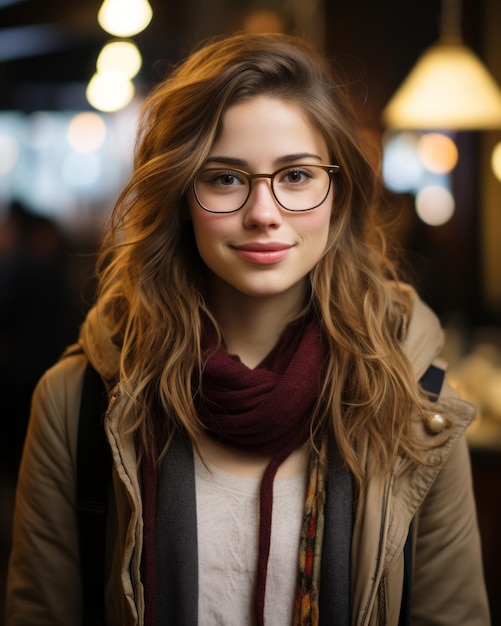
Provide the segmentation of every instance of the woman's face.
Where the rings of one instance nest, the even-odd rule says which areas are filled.
[[[333,196],[332,186],[327,196],[315,209],[303,212],[287,211],[279,205],[271,190],[270,179],[265,177],[252,179],[250,196],[240,210],[232,213],[211,213],[201,208],[192,188],[188,196],[188,206],[199,253],[212,274],[214,288],[236,290],[248,296],[259,298],[282,295],[296,300],[304,296],[308,274],[323,255],[328,238]],[[221,134],[213,146],[205,168],[221,168],[222,174],[216,174],[216,180],[206,176],[208,193],[216,185],[215,201],[220,200],[218,207],[228,208],[232,201],[228,199],[242,183],[242,179],[228,174],[235,168],[254,174],[271,174],[280,168],[302,164],[329,164],[329,153],[322,135],[311,123],[298,105],[276,98],[261,96],[232,105],[224,115]],[[279,177],[284,186],[306,182],[309,170],[292,170],[285,178]]]

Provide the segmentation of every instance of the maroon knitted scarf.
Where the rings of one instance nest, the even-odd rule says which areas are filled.
[[[235,356],[229,355],[224,344],[217,347],[215,330],[207,323],[205,327],[202,346],[205,360],[201,381],[195,379],[193,383],[195,405],[200,419],[212,437],[221,442],[239,449],[272,455],[261,482],[258,557],[254,603],[255,618],[258,626],[263,624],[267,569],[270,547],[274,477],[279,467],[291,452],[307,441],[313,408],[318,397],[325,352],[319,327],[310,319],[304,319],[288,325],[272,352],[254,369],[250,369]],[[144,491],[150,492],[155,481],[151,474]],[[153,571],[150,580],[153,585]]]
[[[287,326],[275,348],[255,369],[250,369],[235,356],[229,355],[223,343],[214,353],[216,334],[209,326],[204,333],[203,352],[207,358],[202,375],[201,393],[194,397],[200,419],[212,436],[222,442],[243,450],[272,455],[280,454],[303,443],[308,437],[312,406],[317,399],[324,354],[320,332],[311,321],[300,320]]]

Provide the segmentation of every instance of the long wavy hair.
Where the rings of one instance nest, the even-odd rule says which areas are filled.
[[[329,348],[320,401],[312,417],[311,436],[313,442],[319,432],[331,427],[343,458],[361,485],[366,471],[360,460],[360,445],[369,443],[375,452],[376,469],[388,472],[398,455],[419,460],[419,447],[412,434],[412,419],[423,415],[429,407],[419,389],[411,366],[403,351],[399,335],[410,308],[406,291],[399,288],[394,267],[387,251],[387,239],[375,219],[380,180],[372,159],[367,156],[344,80],[334,77],[330,64],[306,42],[286,35],[256,35],[238,34],[210,41],[194,53],[151,92],[141,111],[132,175],[117,202],[105,236],[100,262],[99,312],[110,333],[121,342],[119,377],[128,402],[121,418],[124,431],[135,433],[140,451],[155,460],[161,459],[176,428],[185,428],[195,445],[202,431],[193,403],[192,378],[201,366],[201,315],[212,317],[205,298],[204,266],[196,249],[191,223],[186,217],[186,194],[204,164],[221,128],[224,112],[236,102],[263,94],[300,105],[313,124],[321,131],[330,152],[331,162],[342,166],[337,176],[328,243],[324,256],[310,274],[311,296],[308,305],[320,321]]]

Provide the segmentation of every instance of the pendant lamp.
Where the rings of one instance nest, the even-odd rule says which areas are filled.
[[[501,128],[501,90],[492,76],[475,53],[463,43],[460,30],[461,16],[460,0],[442,0],[441,31],[439,40],[424,52],[400,87],[383,110],[383,120],[386,126],[395,129],[483,130]]]
[[[131,37],[143,31],[151,21],[153,13],[151,6],[147,0],[104,0],[98,12],[97,20],[100,25],[105,31],[117,37]]]

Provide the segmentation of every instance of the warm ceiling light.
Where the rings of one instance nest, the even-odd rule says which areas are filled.
[[[97,58],[96,66],[99,73],[114,72],[123,74],[128,78],[132,78],[137,74],[141,67],[142,61],[141,55],[136,45],[130,41],[113,41],[106,44],[102,49]]]
[[[383,118],[386,125],[393,128],[406,129],[441,129],[470,130],[496,128],[501,127],[501,91],[494,79],[473,51],[463,44],[460,35],[460,10],[459,1],[444,0],[442,6],[442,23],[441,36],[438,42],[425,51],[386,107],[383,112]]]
[[[151,6],[147,0],[104,0],[99,10],[97,18],[100,25],[105,31],[117,37],[130,37],[140,32],[146,28],[150,22],[153,14]]]
[[[109,74],[105,73],[95,73],[89,82],[86,91],[86,96],[88,101],[95,109],[105,112],[114,112],[126,107],[132,101],[135,91],[132,81],[122,74],[114,73]]]

